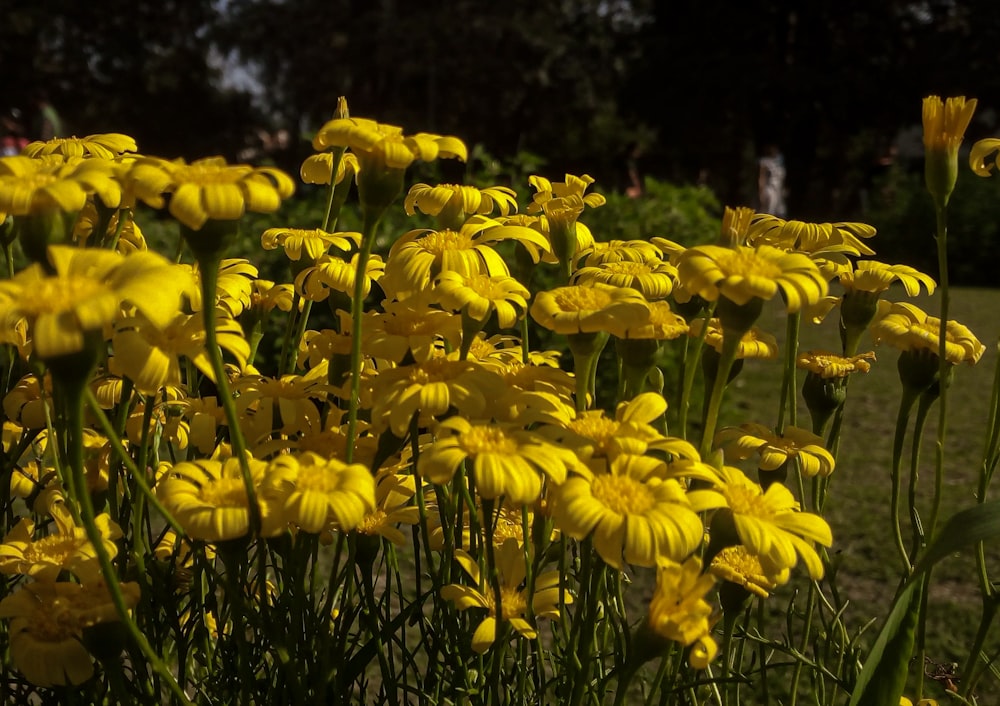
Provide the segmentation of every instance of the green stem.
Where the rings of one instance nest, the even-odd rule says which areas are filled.
[[[783,372],[776,435],[783,435],[785,413],[788,412],[790,425],[794,426],[796,422],[796,362],[801,321],[801,312],[796,312],[787,314],[786,327],[786,353]]]
[[[219,255],[206,254],[198,258],[201,279],[203,316],[205,332],[205,348],[210,360],[217,390],[228,424],[233,456],[238,459],[249,506],[250,536],[258,535],[261,525],[261,512],[249,467],[248,451],[239,424],[239,418],[222,359],[222,353],[217,338],[215,301],[219,266],[222,259]]]
[[[908,486],[908,503],[913,536],[913,543],[911,560],[915,560],[917,554],[924,544],[925,532],[919,514],[917,506],[917,488],[919,477],[920,452],[924,430],[930,408],[934,401],[934,396],[924,393],[919,400],[914,426],[913,438],[911,443],[910,466],[910,474]],[[937,489],[937,481],[935,485]]]
[[[711,451],[724,393],[728,380],[741,340],[740,336],[725,332],[722,349],[714,383],[707,408],[700,451],[701,458],[707,458]]]
[[[362,333],[364,302],[364,286],[367,263],[370,257],[378,226],[382,213],[374,214],[366,208],[364,215],[361,241],[355,274],[355,285],[351,305],[352,329],[350,366],[351,382],[346,437],[346,461],[350,464],[353,460],[357,431],[362,361]]]
[[[908,575],[911,567],[909,557],[902,536],[901,526],[899,520],[899,512],[901,484],[900,474],[902,453],[905,436],[912,408],[918,397],[919,393],[908,386],[904,386],[897,417],[892,454],[891,479],[892,485],[890,507],[894,540],[904,566],[905,573]]]
[[[697,371],[700,366],[700,359],[702,354],[704,341],[708,331],[708,325],[714,313],[717,303],[713,301],[704,315],[702,327],[694,345],[694,350],[692,356],[690,344],[686,345],[683,363],[684,373],[681,395],[679,424],[681,436],[686,440],[688,436],[687,419],[694,382]]]

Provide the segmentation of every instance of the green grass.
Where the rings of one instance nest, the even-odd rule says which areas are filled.
[[[861,350],[875,350],[879,358],[868,375],[856,375],[850,385],[841,444],[824,515],[834,531],[831,559],[838,565],[837,585],[850,603],[845,618],[853,631],[872,618],[880,619],[867,635],[869,643],[887,612],[899,579],[900,563],[893,545],[889,511],[891,451],[900,391],[896,369],[897,351],[887,346],[874,348],[868,338]],[[974,504],[987,420],[987,409],[997,357],[997,337],[1000,332],[1000,289],[954,289],[950,317],[968,325],[988,347],[978,366],[960,366],[949,394],[948,429],[942,498],[942,519]],[[972,553],[964,553],[945,560],[934,570],[927,625],[927,672],[939,671],[965,659],[978,622],[981,605]],[[777,419],[780,367],[779,362],[751,362],[729,388],[726,424],[754,421],[773,426]],[[934,473],[934,445],[937,423],[936,405],[928,417],[920,458],[918,504],[925,521],[929,512]],[[836,310],[828,320],[817,326],[803,324],[800,349],[820,348],[839,350]],[[783,345],[785,317],[779,306],[769,306],[758,324],[778,336]],[[976,692],[981,704],[995,703],[1000,692],[1000,680],[987,675]],[[913,302],[933,315],[939,308],[938,297],[923,297]],[[989,549],[991,570],[1000,572],[1000,541]],[[810,427],[810,418],[799,395],[798,426]],[[931,683],[925,695],[948,701],[939,683]],[[986,644],[995,652],[1000,648],[1000,628],[994,629]],[[893,289],[885,298],[893,300],[904,299],[904,291]],[[904,483],[908,473],[909,453],[903,456]],[[911,533],[907,521],[902,532],[907,541]]]

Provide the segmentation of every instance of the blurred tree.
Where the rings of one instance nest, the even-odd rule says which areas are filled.
[[[155,3],[114,0],[83,2],[76,0],[6,0],[0,23],[0,67],[5,87],[0,102],[30,112],[32,93],[42,89],[61,113],[69,131],[78,134],[113,131],[131,133],[145,152],[188,157],[234,152],[243,142],[243,134],[254,119],[249,95],[219,90],[218,71],[209,64],[208,36],[218,17],[215,0],[160,0]]]

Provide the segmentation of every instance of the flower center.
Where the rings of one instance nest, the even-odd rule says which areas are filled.
[[[727,499],[729,506],[733,513],[764,519],[768,519],[773,516],[773,512],[764,499],[763,493],[755,485],[740,483],[733,483],[726,486],[724,493]]]
[[[381,509],[377,509],[367,515],[359,526],[358,531],[364,534],[371,535],[377,534],[377,530],[386,523],[387,514]]]
[[[553,296],[559,309],[566,312],[595,311],[601,310],[612,303],[612,297],[608,292],[592,287],[579,286],[562,288]]]
[[[462,447],[471,455],[487,453],[514,455],[518,452],[518,445],[516,441],[506,436],[502,430],[492,427],[474,427],[462,435],[461,442]]]
[[[243,508],[248,507],[248,499],[242,478],[221,478],[204,486],[201,490],[201,497],[205,504],[215,507],[234,507]]]
[[[652,272],[651,268],[645,263],[625,260],[615,262],[609,262],[604,264],[604,268],[608,273],[636,276],[646,275]]]
[[[25,561],[34,564],[45,563],[63,565],[69,557],[85,544],[86,540],[82,541],[71,535],[57,535],[49,536],[32,543],[26,547],[23,553]]]
[[[770,279],[777,279],[782,273],[782,269],[776,263],[760,258],[752,249],[743,249],[730,251],[717,257],[716,261],[721,270],[728,276],[755,277],[762,277]]]
[[[465,250],[474,249],[475,245],[470,235],[448,229],[438,231],[434,231],[420,238],[418,242],[424,250],[437,256],[443,255],[446,251]]]
[[[627,475],[609,474],[602,474],[594,477],[590,487],[593,496],[614,512],[621,515],[632,514],[643,514],[656,504],[655,497],[647,486],[640,481]]]
[[[612,440],[620,425],[618,422],[602,415],[589,415],[572,421],[569,425],[570,429],[580,435],[597,442],[600,452],[606,452],[608,443]]]

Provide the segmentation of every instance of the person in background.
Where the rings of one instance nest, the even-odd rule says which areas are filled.
[[[777,146],[770,143],[765,150],[764,156],[759,159],[758,195],[759,207],[759,212],[784,218],[787,212],[785,188],[785,179],[786,173],[783,156]]]
[[[12,108],[0,117],[3,130],[0,139],[0,156],[11,156],[18,155],[29,142],[25,134],[24,126],[21,120],[21,114],[18,109]]]
[[[32,123],[32,129],[30,137],[35,140],[49,140],[56,137],[64,136],[63,124],[59,113],[49,101],[47,94],[41,91],[34,93],[33,101],[35,113]]]

